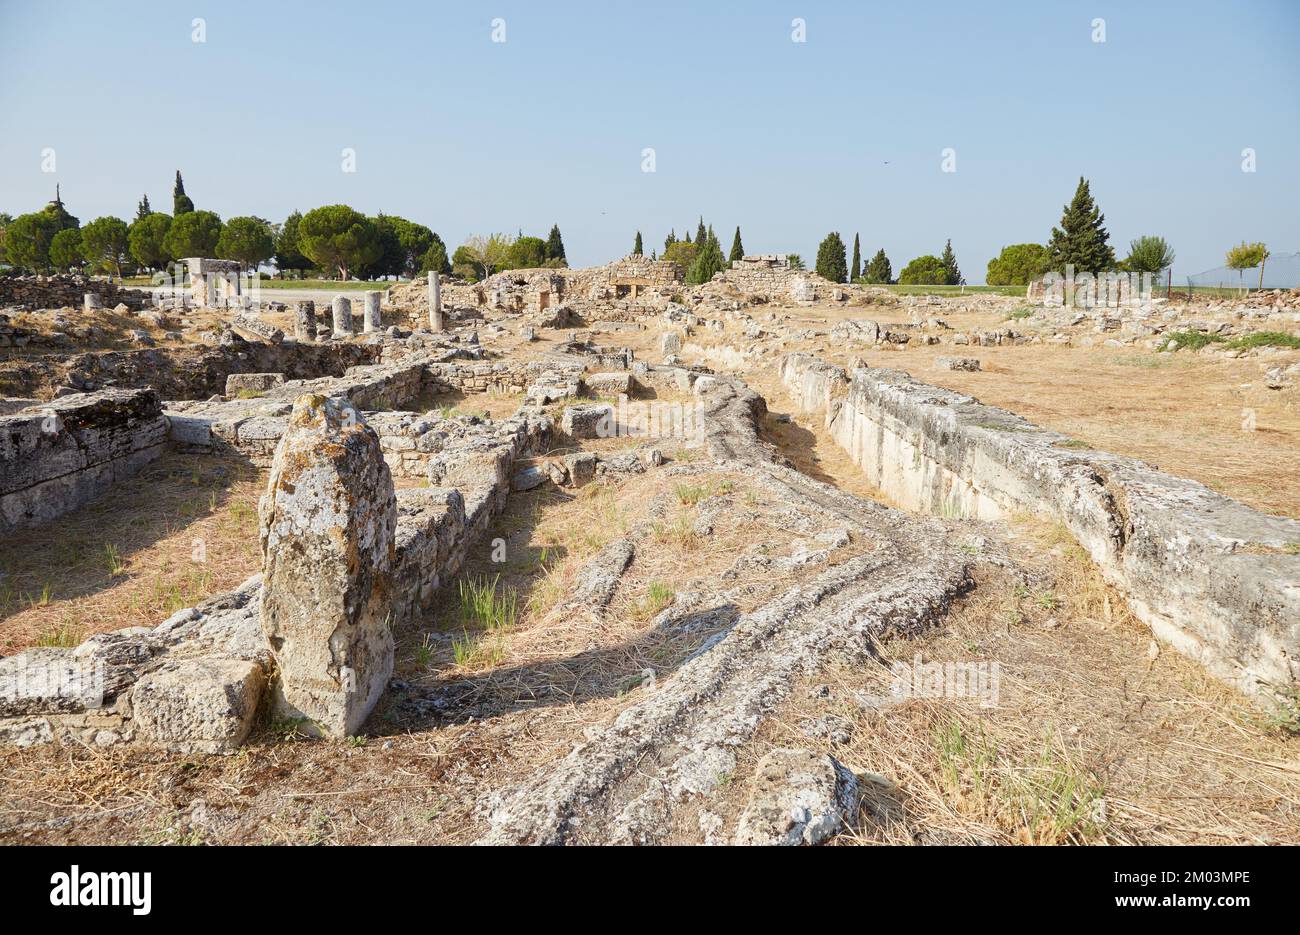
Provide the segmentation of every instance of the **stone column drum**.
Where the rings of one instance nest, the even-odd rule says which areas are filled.
[[[306,300],[297,302],[295,308],[295,339],[300,342],[315,342],[317,335],[317,326],[314,300]]]
[[[259,503],[260,540],[263,556],[263,583],[260,610],[260,625],[276,658],[279,677],[275,697],[281,715],[306,719],[305,728],[337,738],[355,734],[383,693],[393,670],[394,643],[390,628],[397,511],[393,482],[376,434],[350,402],[307,393],[297,399],[273,461],[267,492]]]
[[[429,321],[431,330],[435,332],[441,332],[445,330],[445,319],[443,313],[440,294],[440,283],[439,274],[435,271],[429,271],[428,276],[428,293],[430,313]]]
[[[351,301],[342,295],[334,297],[332,306],[333,322],[333,336],[349,335],[353,334],[351,310]]]
[[[363,328],[364,332],[369,333],[381,330],[382,326],[380,309],[381,305],[381,291],[367,291],[364,295],[364,307]]]

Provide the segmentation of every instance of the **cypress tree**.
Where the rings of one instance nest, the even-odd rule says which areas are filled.
[[[851,282],[855,282],[861,277],[861,259],[859,235],[855,232],[855,236],[849,280]]]
[[[695,241],[702,249],[707,240],[707,232],[701,215],[699,222]]]
[[[632,255],[640,256],[643,255],[643,245],[641,231],[636,231],[634,246],[632,251]]]
[[[554,224],[548,237],[545,252],[547,260],[553,260],[566,261],[565,250],[558,224]]]
[[[1053,228],[1048,246],[1054,268],[1062,271],[1067,264],[1072,264],[1077,272],[1103,272],[1114,268],[1116,264],[1115,252],[1108,242],[1109,236],[1104,226],[1104,217],[1091,196],[1089,183],[1081,176],[1075,194],[1070,204],[1065,206],[1060,228]]]
[[[688,271],[686,279],[687,283],[696,285],[706,283],[718,272],[724,269],[727,263],[716,237],[706,232],[700,245],[694,261]]]
[[[873,257],[868,264],[864,273],[864,278],[868,283],[883,284],[889,284],[892,280],[892,270],[890,262],[882,247]]]
[[[675,233],[675,229],[671,229],[669,234],[664,240],[665,254],[673,244],[677,242],[677,239]]]
[[[147,193],[146,193],[138,204],[136,217],[135,220],[141,220],[152,213]]]
[[[964,283],[951,246],[951,240],[948,239],[941,258],[945,273],[945,282],[949,285],[958,285]]]
[[[848,271],[845,246],[839,232],[832,232],[826,236],[819,246],[815,267],[815,271],[824,278],[832,282],[839,283],[845,282]]]
[[[175,180],[173,194],[173,215],[176,217],[194,210],[194,204],[190,198],[186,195],[182,177],[180,171],[177,170]]]
[[[730,262],[735,262],[742,259],[744,255],[744,250],[739,227],[736,228],[730,253],[728,258]]]

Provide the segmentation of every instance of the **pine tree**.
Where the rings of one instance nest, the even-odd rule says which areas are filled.
[[[876,253],[868,264],[864,273],[865,282],[876,284],[889,284],[892,280],[892,270],[890,262],[882,248]]]
[[[737,226],[735,232],[731,249],[728,259],[733,263],[744,258],[744,250],[739,227]]]
[[[138,204],[135,220],[141,220],[152,213],[147,193],[146,193]]]
[[[855,236],[849,280],[851,282],[855,282],[861,277],[861,259],[859,235],[855,232]]]
[[[951,240],[949,238],[943,252],[940,258],[944,267],[946,284],[951,285],[961,285],[964,281],[961,275],[951,244]]]
[[[1076,272],[1102,272],[1113,269],[1116,265],[1115,253],[1108,242],[1109,236],[1104,226],[1104,217],[1091,196],[1089,183],[1081,177],[1072,201],[1064,209],[1061,226],[1053,229],[1048,246],[1054,269],[1061,270],[1068,264],[1072,264]]]
[[[839,232],[832,232],[826,236],[819,247],[816,261],[815,270],[819,275],[832,282],[839,283],[845,282],[848,271],[845,246]]]
[[[639,256],[643,255],[643,245],[641,232],[637,230],[635,238],[634,246],[632,251],[632,255]]]
[[[563,243],[558,224],[554,224],[550,232],[546,245],[545,254],[548,261],[556,261],[567,262]]]
[[[186,195],[182,177],[180,171],[177,170],[175,180],[173,194],[173,215],[176,217],[194,210],[194,204],[190,198]]]
[[[670,234],[666,237],[664,242],[665,254],[673,244],[677,242],[677,239],[675,233],[675,229],[670,230]]]
[[[697,229],[696,242],[702,249],[705,244],[707,239],[707,232],[701,215]]]

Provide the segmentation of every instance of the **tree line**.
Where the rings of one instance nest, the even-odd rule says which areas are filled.
[[[496,235],[472,237],[449,257],[443,238],[426,226],[395,215],[367,216],[346,205],[323,206],[304,213],[295,211],[279,224],[252,215],[221,219],[215,212],[195,208],[178,169],[174,180],[172,214],[154,211],[145,194],[131,223],[109,215],[83,225],[65,206],[57,186],[55,198],[40,211],[13,218],[0,213],[0,262],[31,272],[97,271],[121,277],[126,273],[164,269],[170,262],[197,256],[236,260],[251,270],[272,261],[278,273],[315,271],[327,277],[371,279],[422,275],[429,270],[479,279],[504,269],[567,265],[561,233],[556,224],[547,238]]]

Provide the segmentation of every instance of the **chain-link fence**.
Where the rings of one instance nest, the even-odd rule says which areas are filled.
[[[1223,289],[1294,288],[1300,286],[1300,253],[1275,254],[1268,257],[1264,264],[1262,279],[1260,267],[1238,270],[1223,266],[1185,277],[1187,287],[1197,289]],[[1177,288],[1182,283],[1176,283]]]

